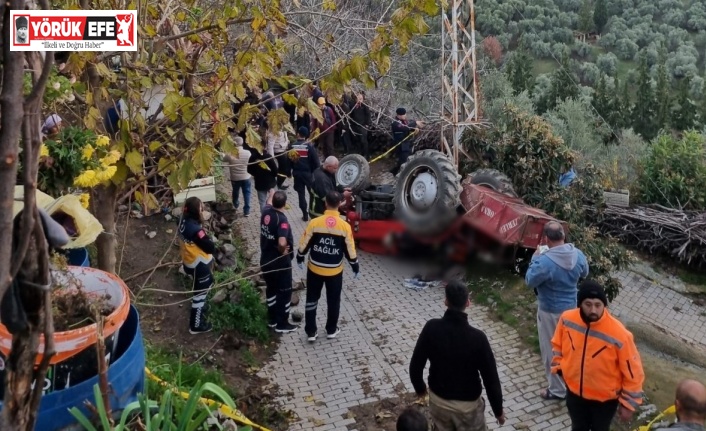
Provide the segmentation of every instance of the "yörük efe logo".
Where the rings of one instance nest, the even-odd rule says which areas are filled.
[[[11,20],[14,24],[12,28],[13,33],[11,51],[137,51],[137,13],[133,10],[110,10],[96,11],[74,10],[69,11],[13,10],[11,14]]]

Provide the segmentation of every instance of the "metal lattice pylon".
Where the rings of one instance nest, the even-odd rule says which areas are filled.
[[[442,125],[441,136],[443,149],[452,159],[458,167],[460,146],[463,130],[479,123],[478,92],[476,69],[475,15],[474,0],[449,0],[449,10],[443,11],[442,38]]]

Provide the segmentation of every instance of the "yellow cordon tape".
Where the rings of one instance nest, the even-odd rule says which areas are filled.
[[[371,164],[385,157],[400,145],[408,139],[417,133],[418,132],[412,132],[405,138],[397,144],[390,148],[389,150],[377,157],[367,163]]]
[[[209,406],[217,406],[220,413],[229,418],[244,425],[250,426],[255,429],[262,431],[271,431],[269,429],[254,423],[251,421],[236,409],[232,409],[228,406],[210,399],[201,397],[199,400]],[[170,386],[169,384],[150,372],[149,368],[145,368],[145,372],[148,378],[163,386]],[[178,390],[172,387],[172,391],[179,394],[185,400],[189,398],[189,394]]]
[[[660,420],[665,416],[670,415],[672,415],[676,413],[676,409],[674,405],[670,406],[670,407],[663,411],[650,422],[646,425],[644,426],[640,426],[637,431],[648,431],[651,429],[652,425],[659,421]]]

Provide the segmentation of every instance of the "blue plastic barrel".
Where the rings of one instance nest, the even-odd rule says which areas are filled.
[[[68,265],[74,266],[85,267],[90,267],[90,263],[89,256],[87,248],[83,247],[83,248],[68,249],[67,255]]]
[[[108,369],[108,380],[111,386],[110,397],[111,408],[115,412],[121,410],[130,403],[137,400],[137,394],[145,392],[145,351],[139,323],[139,316],[137,311],[132,305],[128,317],[120,330],[116,353],[118,358]],[[77,423],[74,417],[67,410],[72,407],[78,407],[87,417],[92,417],[84,405],[85,399],[94,404],[93,388],[98,382],[97,376],[71,387],[54,392],[42,397],[37,423],[35,429],[45,431],[58,431],[68,428]]]

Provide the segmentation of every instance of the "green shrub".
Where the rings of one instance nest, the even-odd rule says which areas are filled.
[[[639,180],[639,200],[644,203],[652,203],[674,208],[701,210],[706,209],[706,136],[695,131],[687,132],[679,139],[667,134],[662,134],[654,140],[647,154],[641,161],[641,172]]]
[[[588,162],[579,171],[576,179],[569,188],[561,187],[558,180],[567,167],[575,165],[576,156],[545,120],[538,116],[524,113],[509,104],[505,113],[507,124],[503,129],[476,129],[464,135],[464,144],[469,153],[477,157],[462,168],[467,173],[480,167],[481,154],[487,151],[494,152],[496,156],[491,167],[505,173],[512,181],[517,192],[527,204],[545,211],[549,214],[568,223],[569,227],[568,239],[586,254],[590,264],[590,277],[602,283],[611,299],[618,295],[621,283],[611,276],[613,271],[623,269],[630,261],[630,255],[615,240],[598,236],[597,226],[601,216],[600,210],[603,203],[602,186],[603,174]]]
[[[72,126],[60,130],[57,136],[44,142],[50,156],[40,163],[38,173],[38,188],[51,196],[57,197],[67,192],[69,188],[73,186],[75,178],[85,170],[87,164],[83,153],[86,146],[95,142],[97,137],[93,131]]]

